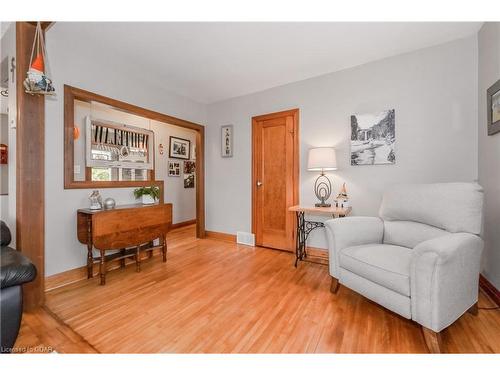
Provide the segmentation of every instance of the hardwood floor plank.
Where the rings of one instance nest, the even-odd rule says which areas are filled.
[[[14,351],[21,353],[49,353],[55,351],[63,353],[97,353],[97,350],[93,347],[84,339],[56,317],[49,311],[44,308],[39,308],[32,311],[23,313],[21,328],[18,338],[15,345]]]
[[[108,272],[106,286],[98,286],[98,279],[83,280],[49,291],[46,295],[46,306],[58,319],[45,310],[25,315],[18,344],[32,346],[49,345],[59,352],[148,353],[428,353],[419,325],[393,313],[343,286],[336,295],[330,294],[330,278],[327,265],[303,262],[297,268],[293,267],[294,256],[288,253],[262,248],[255,248],[212,239],[196,240],[194,227],[182,227],[168,234],[168,260],[163,264],[157,252],[151,259],[143,259],[141,272],[136,274],[134,265]],[[465,314],[442,334],[444,353],[500,353],[500,310],[480,310],[478,315]],[[495,304],[481,293],[478,307],[491,307]]]

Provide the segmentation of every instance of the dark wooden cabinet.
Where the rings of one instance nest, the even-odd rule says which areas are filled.
[[[100,284],[105,285],[106,262],[115,259],[121,259],[123,267],[125,258],[135,257],[137,271],[140,271],[140,252],[150,252],[156,249],[161,249],[164,263],[166,260],[167,247],[166,235],[172,225],[172,203],[147,205],[138,204],[118,206],[109,210],[101,210],[79,209],[77,213],[77,230],[78,240],[87,246],[87,272],[88,278],[93,277],[93,263],[99,263]],[[96,257],[92,254],[94,248],[100,252],[100,256]],[[155,239],[159,239],[159,245],[154,245]],[[115,251],[111,254],[106,255],[107,251]]]

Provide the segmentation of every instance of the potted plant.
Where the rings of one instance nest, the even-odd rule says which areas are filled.
[[[149,187],[141,187],[134,190],[134,195],[136,199],[142,198],[142,204],[154,204],[159,198],[160,190],[158,186],[151,186]]]

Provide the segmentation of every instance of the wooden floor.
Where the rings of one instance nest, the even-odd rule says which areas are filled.
[[[58,352],[147,353],[423,353],[427,351],[419,325],[396,315],[342,286],[336,296],[329,292],[330,279],[326,265],[302,262],[297,269],[293,267],[294,256],[289,253],[266,249],[241,246],[232,243],[206,239],[197,241],[194,236],[194,226],[174,230],[169,236],[168,262],[163,264],[158,256],[144,262],[141,273],[136,273],[133,266],[109,272],[106,286],[99,286],[97,279],[85,280],[47,292],[47,308],[24,315],[21,333],[16,346],[47,346]],[[478,316],[466,314],[443,333],[444,351],[451,353],[500,352],[500,310],[480,310]],[[490,307],[495,305],[481,293],[479,307]]]

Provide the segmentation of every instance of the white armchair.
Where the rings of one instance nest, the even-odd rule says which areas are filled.
[[[481,187],[474,183],[440,183],[396,186],[385,193],[378,217],[349,217],[329,220],[325,223],[329,248],[329,266],[332,279],[331,291],[335,294],[340,283],[394,312],[421,324],[426,342],[431,352],[440,352],[440,339],[439,332],[451,324],[467,311],[477,314],[478,283],[483,242],[479,236],[481,229],[483,195]]]

